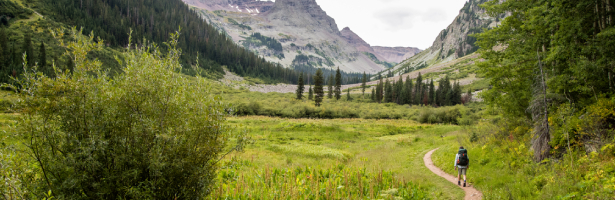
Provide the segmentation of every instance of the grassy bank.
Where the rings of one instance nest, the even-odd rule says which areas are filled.
[[[467,127],[450,137],[456,141],[449,145],[444,146],[433,154],[434,164],[448,173],[456,174],[453,168],[454,157],[460,144],[468,149],[471,162],[467,180],[478,189],[483,192],[485,199],[612,199],[615,188],[615,162],[613,162],[613,154],[608,150],[608,146],[601,151],[589,153],[575,151],[565,154],[561,157],[548,159],[540,163],[532,161],[533,152],[530,148],[530,138],[526,136],[518,138],[512,135],[505,137],[498,137],[498,131],[502,128],[488,123],[482,123],[476,126]],[[477,141],[471,143],[472,134],[476,134]]]

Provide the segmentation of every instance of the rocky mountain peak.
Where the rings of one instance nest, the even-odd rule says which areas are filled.
[[[371,46],[355,33],[348,27],[345,27],[341,32],[341,36],[345,38],[348,42],[356,47],[358,51],[360,51],[374,53],[374,51]]]
[[[267,17],[270,21],[277,21],[286,26],[291,26],[299,28],[304,28],[310,31],[314,31],[317,29],[323,29],[336,35],[341,34],[334,19],[327,15],[325,11],[317,4],[315,0],[277,0],[271,9],[266,13]]]

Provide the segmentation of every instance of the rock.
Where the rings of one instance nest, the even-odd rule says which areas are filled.
[[[341,35],[334,19],[327,15],[325,11],[317,4],[315,0],[277,0],[271,9],[266,13],[267,19],[275,24],[300,28],[315,32],[319,30],[324,30],[335,35]]]

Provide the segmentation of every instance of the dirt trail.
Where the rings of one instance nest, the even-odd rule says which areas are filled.
[[[456,177],[452,175],[448,174],[440,169],[434,165],[430,156],[439,148],[432,150],[425,154],[424,159],[425,166],[437,175],[444,178],[450,182],[456,185],[457,183]],[[459,187],[465,191],[465,195],[464,199],[467,200],[481,200],[483,196],[481,192],[477,190],[470,185],[467,187]]]

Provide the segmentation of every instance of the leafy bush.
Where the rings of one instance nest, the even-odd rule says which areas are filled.
[[[34,183],[39,190],[34,193],[47,193],[50,189],[55,197],[63,199],[196,199],[208,194],[214,178],[218,159],[230,136],[228,127],[223,124],[226,116],[220,98],[210,94],[207,82],[202,78],[189,79],[175,72],[180,69],[179,58],[181,51],[176,49],[178,34],[173,34],[168,53],[164,56],[156,46],[128,48],[124,55],[126,68],[112,80],[101,67],[101,62],[87,59],[88,52],[102,49],[103,42],[94,43],[93,35],[88,38],[73,28],[72,33],[74,41],[63,43],[67,49],[71,49],[75,67],[72,71],[56,71],[56,78],[49,78],[39,73],[25,73],[24,78],[19,80],[21,101],[25,109],[16,131],[28,144],[29,153],[37,160],[36,169],[40,169],[41,173]]]

